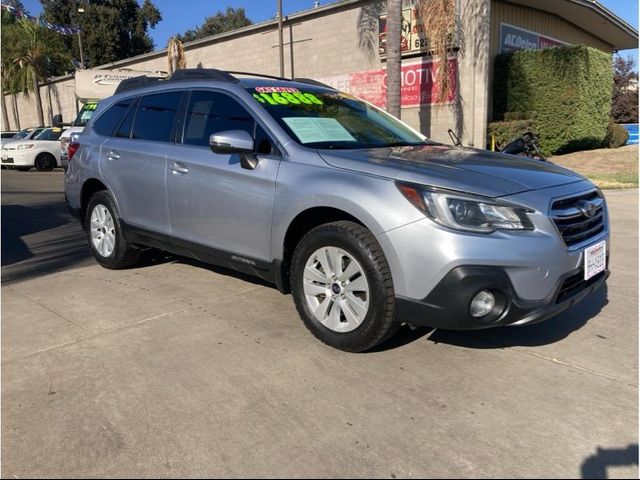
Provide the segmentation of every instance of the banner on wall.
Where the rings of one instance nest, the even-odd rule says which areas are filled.
[[[435,77],[439,61],[419,61],[411,63],[403,63],[401,70],[401,107],[406,108],[437,104]],[[369,102],[381,108],[386,108],[386,69],[377,69],[325,77],[317,77],[318,80],[333,87]],[[450,88],[444,103],[450,103],[455,100],[457,88],[457,59],[450,59],[451,71]]]
[[[500,34],[500,48],[499,52],[502,53],[526,49],[541,49],[559,46],[568,45],[568,43],[531,31],[511,25],[505,23],[501,23]]]

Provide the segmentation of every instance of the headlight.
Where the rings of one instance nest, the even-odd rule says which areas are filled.
[[[526,214],[534,212],[519,206],[497,201],[493,199],[463,194],[458,192],[416,186],[403,183],[397,183],[398,188],[409,201],[432,220],[443,226],[459,230],[483,233],[489,233],[499,230],[532,230],[533,226]]]
[[[36,145],[32,143],[30,144],[21,144],[17,145],[17,150],[21,150],[33,148]]]

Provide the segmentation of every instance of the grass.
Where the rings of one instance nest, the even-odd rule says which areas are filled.
[[[638,144],[614,149],[602,149],[578,152],[560,156],[555,156],[549,159],[555,163],[575,171],[585,176],[601,188],[606,189],[638,188]]]

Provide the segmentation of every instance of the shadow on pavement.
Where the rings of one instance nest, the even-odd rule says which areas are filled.
[[[607,474],[607,467],[618,466],[625,466],[638,465],[638,459],[639,449],[638,444],[629,444],[626,449],[604,449],[597,446],[596,453],[586,458],[581,467],[581,478],[586,479],[604,479],[609,478]]]
[[[14,204],[2,205],[2,224],[1,228],[2,242],[1,248],[2,260],[2,283],[23,280],[46,274],[73,266],[90,256],[84,233],[78,223],[67,214],[64,202],[56,202],[42,205],[28,206]]]

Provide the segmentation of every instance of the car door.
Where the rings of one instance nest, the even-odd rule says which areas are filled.
[[[175,121],[182,94],[181,90],[145,95],[138,99],[123,100],[107,111],[117,108],[128,111],[101,147],[101,172],[115,196],[122,220],[130,227],[152,232],[166,234],[170,233],[170,226],[166,192],[166,178],[167,154],[172,145]],[[102,117],[96,121],[94,130],[98,129]]]
[[[275,182],[280,160],[275,142],[252,116],[239,100],[226,93],[209,90],[195,90],[190,92],[185,116],[181,142],[177,142],[170,150],[168,156],[167,187],[172,236],[190,242],[213,249],[210,253],[226,255],[232,260],[252,265],[254,260],[270,261],[270,245],[271,218],[275,192]],[[239,154],[214,154],[209,146],[209,135],[229,130],[245,130],[254,137],[257,166],[253,169],[242,168]]]

